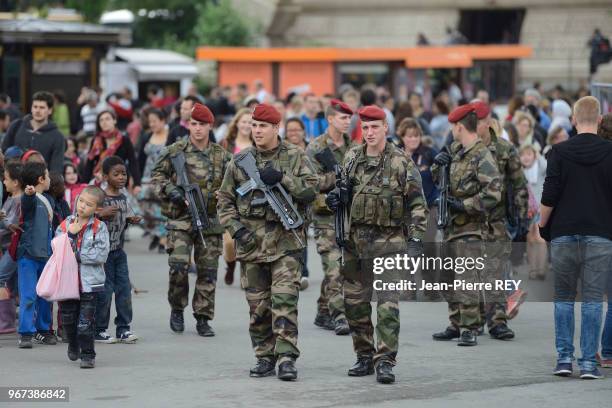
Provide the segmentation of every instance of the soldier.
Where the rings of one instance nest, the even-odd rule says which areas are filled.
[[[528,202],[529,198],[526,179],[524,175],[517,150],[511,143],[498,137],[490,126],[491,111],[488,105],[480,101],[471,102],[478,119],[477,134],[488,148],[496,162],[501,176],[501,200],[489,215],[489,235],[487,239],[487,252],[489,265],[487,281],[492,282],[497,279],[504,279],[504,271],[509,267],[509,259],[511,251],[511,236],[507,226],[511,222],[520,230],[519,235],[526,234],[528,226]],[[508,340],[514,338],[515,334],[507,325],[505,294],[503,291],[487,291],[484,301],[480,301],[481,323],[486,322],[490,336],[495,339],[502,340]]]
[[[343,159],[350,148],[355,146],[347,133],[353,112],[347,104],[334,98],[325,111],[329,125],[325,133],[312,141],[307,147],[306,152],[312,163],[319,177],[319,189],[320,193],[312,205],[313,219],[318,254],[320,254],[324,273],[324,278],[321,284],[321,292],[318,301],[318,309],[314,324],[320,327],[334,330],[337,335],[349,335],[349,328],[344,309],[343,286],[343,281],[340,271],[341,252],[336,242],[334,226],[334,214],[325,203],[325,194],[335,188],[336,177],[335,168]]]
[[[221,185],[225,171],[231,157],[222,147],[209,141],[209,131],[215,117],[205,105],[195,103],[189,121],[189,137],[181,140],[165,148],[161,153],[152,174],[152,181],[155,193],[162,199],[162,212],[167,217],[168,241],[167,248],[170,271],[168,298],[171,308],[170,329],[178,334],[184,331],[184,322],[183,311],[187,305],[189,291],[188,274],[193,247],[197,273],[197,277],[192,304],[198,335],[208,337],[216,335],[208,323],[214,317],[215,287],[217,277],[218,259],[222,252],[221,236],[223,229],[216,217],[216,199],[214,193]],[[187,202],[183,191],[177,184],[177,170],[173,167],[172,159],[181,155],[185,161],[185,171],[190,182],[198,184],[204,196],[208,198],[206,211],[212,226],[204,232],[206,248],[199,234],[193,228]]]
[[[399,313],[399,292],[394,290],[377,290],[377,344],[374,343],[374,329],[372,323],[373,265],[374,259],[387,256],[392,257],[401,252],[416,254],[422,253],[422,239],[426,229],[427,210],[419,172],[413,162],[385,138],[388,128],[384,111],[376,106],[366,106],[359,111],[365,145],[352,148],[346,155],[343,165],[352,189],[352,198],[346,204],[350,211],[348,227],[348,242],[343,272],[346,316],[351,330],[354,348],[358,360],[348,371],[348,376],[363,376],[373,374],[376,366],[377,381],[381,383],[391,383],[396,380],[392,370],[396,362],[400,324]],[[396,283],[400,280],[399,269],[392,268],[377,277],[387,283]],[[342,201],[337,189],[328,194],[327,201],[329,208],[337,211]]]
[[[452,133],[455,140],[451,146],[450,153],[444,150],[435,157],[433,169],[434,177],[438,177],[439,166],[450,166],[450,193],[448,199],[448,206],[450,214],[450,223],[444,231],[444,240],[446,248],[455,260],[459,257],[476,259],[485,255],[485,249],[482,242],[489,238],[488,214],[501,202],[501,178],[494,159],[484,143],[477,137],[477,117],[472,104],[459,106],[447,117],[452,125]],[[477,336],[480,326],[479,291],[459,288],[446,293],[451,324],[445,331],[433,335],[434,340],[449,340],[459,337],[459,346],[476,346]],[[473,268],[461,273],[458,269],[449,272],[449,281],[456,279],[474,283],[479,281],[478,272]]]
[[[317,177],[308,158],[298,147],[281,140],[278,133],[281,116],[271,105],[261,104],[256,106],[252,118],[252,133],[255,145],[242,151],[230,162],[218,195],[218,213],[222,224],[236,241],[237,257],[241,265],[241,285],[245,292],[250,311],[249,331],[257,362],[250,372],[250,377],[262,377],[275,375],[275,362],[279,363],[278,378],[287,381],[297,379],[296,359],[300,356],[297,346],[298,329],[297,324],[297,306],[302,266],[302,254],[306,238],[303,226],[296,230],[297,235],[285,229],[279,218],[268,204],[253,205],[254,194],[252,190],[242,195],[235,190],[249,180],[245,173],[236,163],[251,153],[255,158],[261,181],[271,187],[279,182],[298,205],[298,210],[303,217],[305,205],[313,201],[316,193]]]

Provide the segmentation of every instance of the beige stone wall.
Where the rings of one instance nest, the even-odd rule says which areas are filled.
[[[459,3],[462,9],[477,8],[527,8],[521,32],[521,43],[534,46],[534,57],[519,62],[518,73],[519,85],[523,87],[538,79],[548,85],[559,83],[574,88],[587,78],[589,50],[586,43],[593,29],[598,26],[607,36],[612,37],[612,2],[607,0],[441,0],[318,0],[257,0],[274,4],[274,12],[267,30],[268,42],[274,46],[289,46],[310,45],[348,47],[407,47],[415,45],[417,34],[422,31],[432,43],[440,44],[445,40],[445,26],[456,26],[459,21]],[[595,79],[612,82],[612,63],[602,68]]]

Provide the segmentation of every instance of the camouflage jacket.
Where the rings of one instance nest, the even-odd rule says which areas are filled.
[[[325,193],[331,190],[335,187],[336,177],[333,171],[325,173],[322,165],[316,160],[315,155],[322,151],[328,147],[332,151],[337,162],[341,164],[346,154],[351,148],[357,145],[350,140],[350,135],[343,135],[344,145],[337,147],[327,132],[312,141],[307,147],[306,152],[317,174],[319,183],[318,186],[320,191],[312,205],[312,217],[315,228],[334,228],[334,217],[333,212],[329,209],[325,203]]]
[[[487,147],[496,161],[501,177],[501,200],[492,211],[489,217],[491,225],[493,229],[493,238],[498,239],[509,238],[509,234],[506,227],[507,213],[513,206],[520,219],[527,219],[528,205],[529,198],[526,179],[524,175],[517,150],[510,142],[500,138],[490,128],[491,140]],[[513,201],[512,205],[507,201],[511,198],[508,195],[511,186],[512,196]]]
[[[168,217],[168,228],[178,230],[191,230],[191,217],[186,207],[178,207],[169,200],[168,195],[172,190],[178,188],[176,173],[171,160],[175,156],[182,151],[185,156],[185,166],[189,182],[198,184],[204,196],[208,200],[207,213],[212,226],[205,234],[220,234],[224,231],[216,216],[216,197],[215,193],[220,187],[228,164],[232,156],[216,143],[210,143],[206,149],[200,151],[190,142],[189,138],[185,138],[165,148],[161,153],[152,171],[151,176],[154,192],[162,200],[162,214]]]
[[[352,244],[361,255],[368,252],[367,246],[373,251],[379,253],[383,250],[390,249],[389,244],[393,246],[392,252],[402,249],[408,237],[423,239],[427,224],[428,210],[422,187],[420,174],[413,161],[391,143],[387,142],[381,157],[367,157],[365,145],[352,148],[345,157],[343,165],[351,181],[353,191],[349,215],[349,230]]]
[[[258,169],[262,169],[267,162],[271,162],[274,168],[284,173],[281,183],[287,192],[293,199],[294,204],[302,216],[305,217],[305,206],[314,200],[317,189],[317,177],[310,161],[302,150],[297,146],[279,140],[279,145],[274,149],[267,151],[258,150],[254,147],[250,147],[240,152],[229,164],[219,192],[217,208],[220,221],[228,232],[233,236],[240,228],[245,227],[254,234],[257,246],[253,250],[245,253],[239,244],[237,244],[237,260],[256,263],[265,262],[272,262],[292,252],[304,249],[292,232],[285,229],[278,217],[268,205],[252,206],[251,202],[253,198],[259,198],[260,192],[250,192],[241,197],[235,190],[248,180],[245,172],[236,166],[235,159],[250,152],[255,156]],[[304,227],[300,227],[296,231],[302,243],[306,243]]]

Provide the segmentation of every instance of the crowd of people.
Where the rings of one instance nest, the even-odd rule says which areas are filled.
[[[498,109],[486,90],[480,90],[468,101],[456,84],[440,92],[427,105],[419,92],[410,92],[404,100],[395,100],[386,87],[342,85],[336,94],[293,93],[281,100],[257,82],[251,95],[246,84],[213,89],[205,98],[193,86],[184,98],[165,97],[159,87],[149,88],[146,101],[135,100],[129,88],[103,96],[103,90],[84,88],[76,103],[78,110],[71,113],[62,92],[35,92],[29,113],[22,116],[6,95],[0,95],[0,133],[4,187],[0,242],[3,250],[0,265],[0,333],[15,330],[15,309],[10,302],[19,301],[18,328],[20,348],[32,348],[32,343],[55,344],[58,336],[67,343],[70,360],[81,359],[81,368],[94,367],[94,341],[106,343],[135,343],[139,338],[131,331],[132,313],[128,260],[123,248],[127,226],[138,225],[149,239],[149,250],[170,254],[171,330],[181,332],[188,291],[187,273],[192,263],[192,246],[198,277],[193,305],[200,336],[215,335],[208,322],[213,319],[214,293],[219,255],[226,260],[225,283],[232,286],[237,262],[245,259],[244,245],[255,238],[241,226],[235,229],[220,216],[224,228],[205,238],[214,242],[203,249],[178,215],[186,198],[163,184],[176,176],[171,163],[172,152],[183,154],[196,175],[201,170],[214,217],[218,190],[226,208],[235,197],[225,187],[231,171],[236,183],[242,180],[230,158],[260,147],[260,135],[270,123],[287,146],[320,165],[318,172],[328,173],[333,170],[332,162],[340,163],[350,147],[369,144],[365,137],[378,131],[372,123],[384,123],[384,145],[395,146],[405,157],[397,162],[419,172],[423,198],[423,242],[442,240],[435,224],[439,193],[436,168],[448,159],[439,153],[452,150],[456,132],[467,141],[473,135],[488,145],[501,139],[518,158],[516,171],[525,179],[526,222],[508,230],[514,240],[537,244],[526,246],[530,279],[545,279],[551,259],[538,226],[550,216],[542,213],[539,204],[547,193],[548,158],[560,155],[555,147],[584,133],[573,117],[574,103],[586,93],[570,96],[559,86],[545,94],[538,84],[511,99],[506,110]],[[343,290],[362,295],[363,288],[343,286],[338,261],[324,246],[333,244],[333,206],[323,194],[304,210],[306,225],[312,225],[325,272],[315,324],[342,336],[358,330],[352,323],[359,305],[342,302]],[[36,284],[51,253],[51,238],[67,233],[80,264],[81,298],[58,303],[57,330],[53,330],[52,304],[36,295]],[[601,364],[612,367],[612,310],[608,302]],[[475,345],[472,331],[464,337],[463,326],[451,324],[444,332],[434,334],[435,340],[460,338],[464,345]],[[603,139],[612,140],[612,115],[606,114],[595,129],[586,129]],[[504,325],[489,325],[489,334],[503,340],[515,335]],[[253,376],[265,376],[271,372],[267,355],[261,354]],[[305,251],[301,249],[300,290],[309,286]],[[370,362],[360,354],[352,375],[370,374]],[[565,374],[573,350],[565,339],[561,369],[555,372]],[[262,171],[262,178],[279,183],[286,176],[273,169]],[[114,294],[116,312],[114,336],[109,333],[109,313]],[[282,364],[297,359],[294,338],[284,343],[294,354],[280,358]],[[318,156],[328,143],[337,157],[327,162]],[[464,134],[456,129],[471,114],[478,120],[478,130],[466,122]],[[264,307],[262,299],[248,291],[247,299],[253,308]],[[506,312],[511,316],[523,299],[519,290]],[[378,373],[385,383],[393,379],[389,366]],[[294,367],[284,364],[283,377],[294,380]],[[249,269],[243,266],[241,285],[248,284]],[[589,359],[583,368],[599,376]],[[382,361],[394,365],[393,359],[382,355]],[[210,149],[209,142],[215,142],[220,151]],[[257,328],[250,327],[255,345]],[[328,192],[335,184],[327,180]],[[302,182],[290,181],[293,188]]]

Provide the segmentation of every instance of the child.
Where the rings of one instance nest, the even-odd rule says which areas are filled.
[[[128,179],[126,166],[123,160],[116,156],[110,156],[103,161],[102,168],[103,177],[106,183],[104,205],[97,215],[106,222],[110,237],[110,252],[105,266],[106,280],[104,293],[98,296],[96,323],[97,328],[96,341],[104,343],[114,343],[119,342],[131,344],[137,341],[138,337],[129,330],[132,316],[131,287],[126,253],[123,251],[124,235],[127,224],[136,224],[140,222],[140,216],[127,216],[128,210],[127,196],[121,192],[125,187]],[[116,331],[116,338],[112,337],[107,331],[109,325],[110,309],[113,291],[115,295],[115,307],[117,315],[115,319]]]
[[[68,204],[70,209],[73,210],[77,195],[88,185],[84,183],[80,183],[77,168],[74,164],[70,163],[65,163],[64,166],[65,195],[65,199]]]
[[[21,213],[20,208],[21,195],[23,193],[20,180],[21,180],[22,166],[20,162],[10,161],[6,163],[4,171],[4,183],[6,190],[10,195],[5,202],[2,208],[4,218],[0,223],[0,246],[2,251],[2,255],[0,259],[0,301],[4,301],[0,306],[0,333],[7,333],[15,331],[15,306],[12,299],[14,296],[16,283],[15,274],[17,265],[10,255],[8,249],[10,245],[13,230],[17,227]]]
[[[48,190],[50,182],[49,175],[45,164],[37,162],[27,162],[23,167],[21,184],[25,186],[24,193],[21,197],[21,207],[23,222],[23,232],[20,238],[17,253],[18,277],[18,287],[20,300],[19,315],[19,336],[18,347],[26,349],[32,348],[32,340],[41,344],[55,345],[57,341],[54,334],[50,331],[51,319],[51,312],[49,303],[36,295],[36,287],[38,279],[51,253],[50,243],[52,234],[52,198],[43,193]]]
[[[109,235],[106,226],[95,217],[95,212],[104,201],[104,192],[96,186],[87,186],[79,196],[76,205],[76,215],[69,216],[56,231],[56,235],[67,233],[69,238],[79,266],[80,286],[80,300],[68,300],[59,302],[62,316],[63,332],[68,340],[68,357],[72,362],[81,357],[80,368],[95,368],[95,353],[94,346],[95,326],[96,294],[104,290],[105,276],[103,266],[106,261],[109,250]]]

